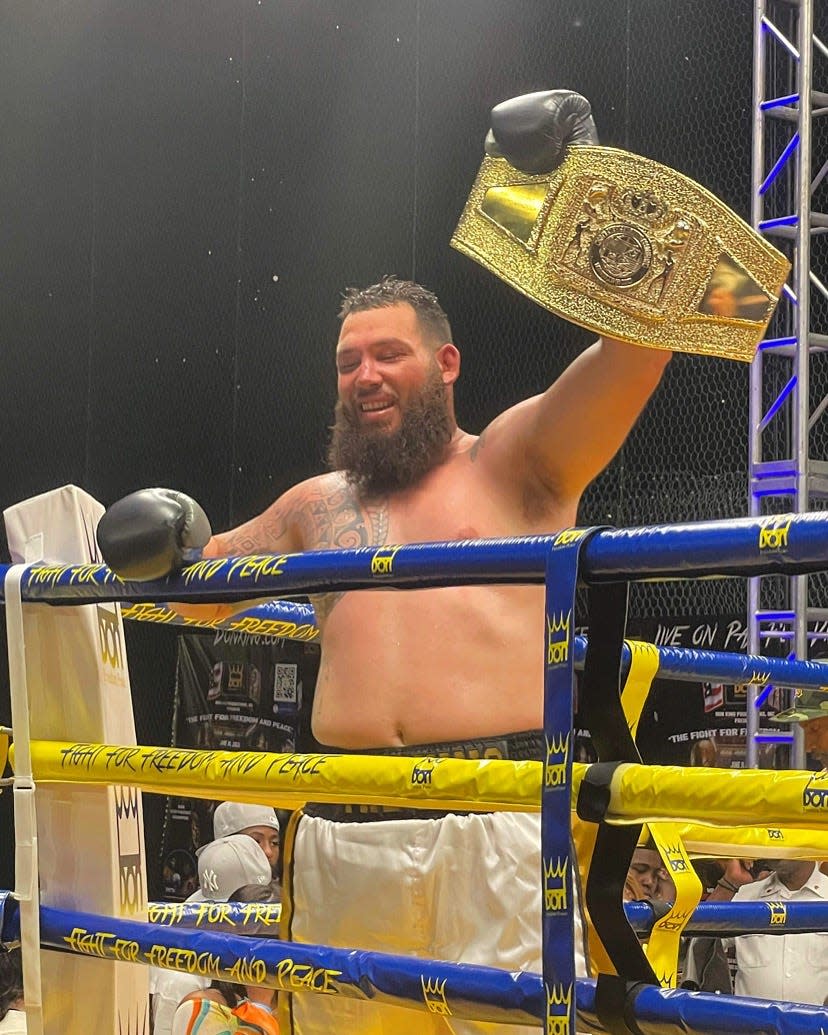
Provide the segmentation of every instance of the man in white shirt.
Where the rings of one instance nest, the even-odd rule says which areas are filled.
[[[822,1005],[828,995],[828,932],[778,935],[762,934],[743,935],[734,940],[737,966],[734,991],[737,995],[818,1005]],[[734,894],[732,901],[753,901],[776,902],[828,900],[828,878],[813,861],[778,860],[772,873],[764,879],[743,885]]]

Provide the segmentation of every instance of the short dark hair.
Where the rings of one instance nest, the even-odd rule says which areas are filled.
[[[411,306],[425,335],[432,343],[440,345],[452,341],[452,333],[448,319],[435,294],[416,282],[400,279],[393,275],[386,275],[377,283],[361,289],[350,287],[345,290],[339,313],[340,320],[344,320],[350,313],[388,307],[400,303],[405,303]]]

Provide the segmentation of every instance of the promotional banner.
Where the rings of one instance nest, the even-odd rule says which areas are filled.
[[[310,715],[319,659],[319,645],[237,632],[217,631],[210,633],[182,634],[178,640],[176,671],[176,714],[174,742],[177,746],[213,750],[284,752],[319,750],[310,730]],[[161,896],[170,900],[184,900],[198,888],[196,849],[213,838],[212,815],[214,804],[189,798],[169,798],[166,811],[161,864]]]
[[[743,768],[745,764],[747,687],[743,685],[655,678],[642,714],[636,740],[644,760],[653,764]],[[627,636],[665,647],[745,653],[747,649],[748,633],[745,616],[674,616],[638,621]],[[789,731],[787,727],[773,724],[769,718],[787,706],[789,693],[786,687],[766,684],[760,694],[760,726],[782,736]],[[792,644],[789,624],[780,622],[766,627],[762,637],[762,654],[775,657],[787,658]],[[789,745],[776,743],[760,743],[758,764],[763,768],[787,768],[789,764]],[[812,622],[809,627],[812,660],[828,659],[828,622]],[[588,731],[575,715],[574,757],[576,761],[592,762],[595,757]],[[578,632],[588,635],[588,628],[579,628]]]

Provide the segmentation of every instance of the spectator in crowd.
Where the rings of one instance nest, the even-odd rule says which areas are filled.
[[[214,839],[236,834],[246,834],[259,844],[269,861],[273,877],[278,877],[280,869],[280,822],[273,807],[232,802],[223,802],[216,806],[213,816]]]
[[[735,993],[756,998],[782,1000],[818,1005],[823,1004],[828,986],[828,932],[779,935],[744,935],[735,939],[736,966]],[[742,885],[733,896],[732,901],[758,901],[775,902],[828,900],[828,878],[812,860],[785,860],[774,861],[772,872],[763,879]]]
[[[234,834],[214,840],[200,850],[198,861],[200,888],[200,901],[224,902],[237,889],[247,885],[268,886],[272,880],[270,863],[264,852],[253,839],[243,834]],[[152,997],[153,1035],[170,1035],[174,1016],[178,1005],[185,996],[208,987],[209,979],[160,968],[152,968],[150,979],[150,990]]]
[[[765,860],[752,861],[743,859],[731,858],[732,859],[703,860],[707,865],[707,872],[709,879],[709,883],[703,879],[703,883],[706,887],[703,899],[709,901],[730,901],[734,894],[742,887],[768,875],[772,868],[772,863]]]
[[[828,713],[803,723],[804,743],[806,753],[814,758],[824,767],[828,767]],[[823,696],[828,700],[828,695]]]
[[[800,723],[803,731],[804,747],[808,758],[814,761],[824,769],[828,769],[828,694],[821,691],[803,691],[797,693],[792,709],[777,714],[775,721]],[[828,861],[821,866],[823,872],[828,873]]]
[[[0,1034],[5,1035],[25,1035],[27,1028],[24,1002],[22,964],[22,957],[19,941],[9,943],[0,943]]]
[[[775,715],[774,722],[799,723],[802,728],[806,754],[824,768],[828,766],[828,693],[814,690],[797,691],[792,707]]]
[[[717,939],[693,939],[689,950],[685,986],[706,991],[719,991],[757,998],[822,1005],[828,988],[828,932],[742,935],[719,944]],[[752,873],[767,874],[759,879],[744,882],[732,891],[724,877],[717,885],[715,899],[719,901],[755,902],[822,901],[828,899],[828,878],[812,860],[758,860],[752,867]],[[725,977],[720,963],[727,949],[735,951],[736,973],[732,988],[729,973]],[[703,954],[697,943],[710,943]],[[734,867],[727,871],[733,876],[739,876]]]
[[[635,872],[631,866],[624,881],[623,897],[624,901],[643,901],[647,899],[647,895]]]
[[[715,889],[720,878],[724,875],[726,860],[712,859],[692,859],[692,865],[700,881],[702,888],[701,901],[706,901]]]
[[[701,936],[687,939],[685,955],[682,969],[683,973],[682,987],[708,992],[732,992],[732,982],[730,965],[722,940],[716,937]],[[758,864],[761,869],[757,871],[751,861],[734,858],[726,859],[711,859],[693,860],[693,865],[702,883],[702,901],[729,901],[739,888],[754,881],[757,875],[766,876],[768,872],[763,863]]]
[[[635,849],[625,884],[624,900],[647,900],[656,902],[671,903],[675,901],[676,889],[673,881],[657,850],[650,841],[647,846],[640,846]]]
[[[693,767],[709,767],[714,768],[718,766],[718,750],[715,742],[710,736],[693,742],[690,751],[689,765]]]

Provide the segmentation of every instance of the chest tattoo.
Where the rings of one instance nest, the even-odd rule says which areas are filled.
[[[316,490],[309,494],[303,509],[302,520],[303,539],[309,549],[350,549],[362,547],[384,545],[387,541],[389,522],[389,512],[387,499],[381,499],[367,503],[360,502],[351,486],[346,485],[330,490]],[[319,622],[323,623],[344,593],[337,592],[314,595],[313,602]]]
[[[304,508],[302,536],[310,549],[346,549],[385,544],[388,532],[388,505],[385,499],[369,503],[361,503],[350,485],[329,491],[317,491],[309,495]]]

